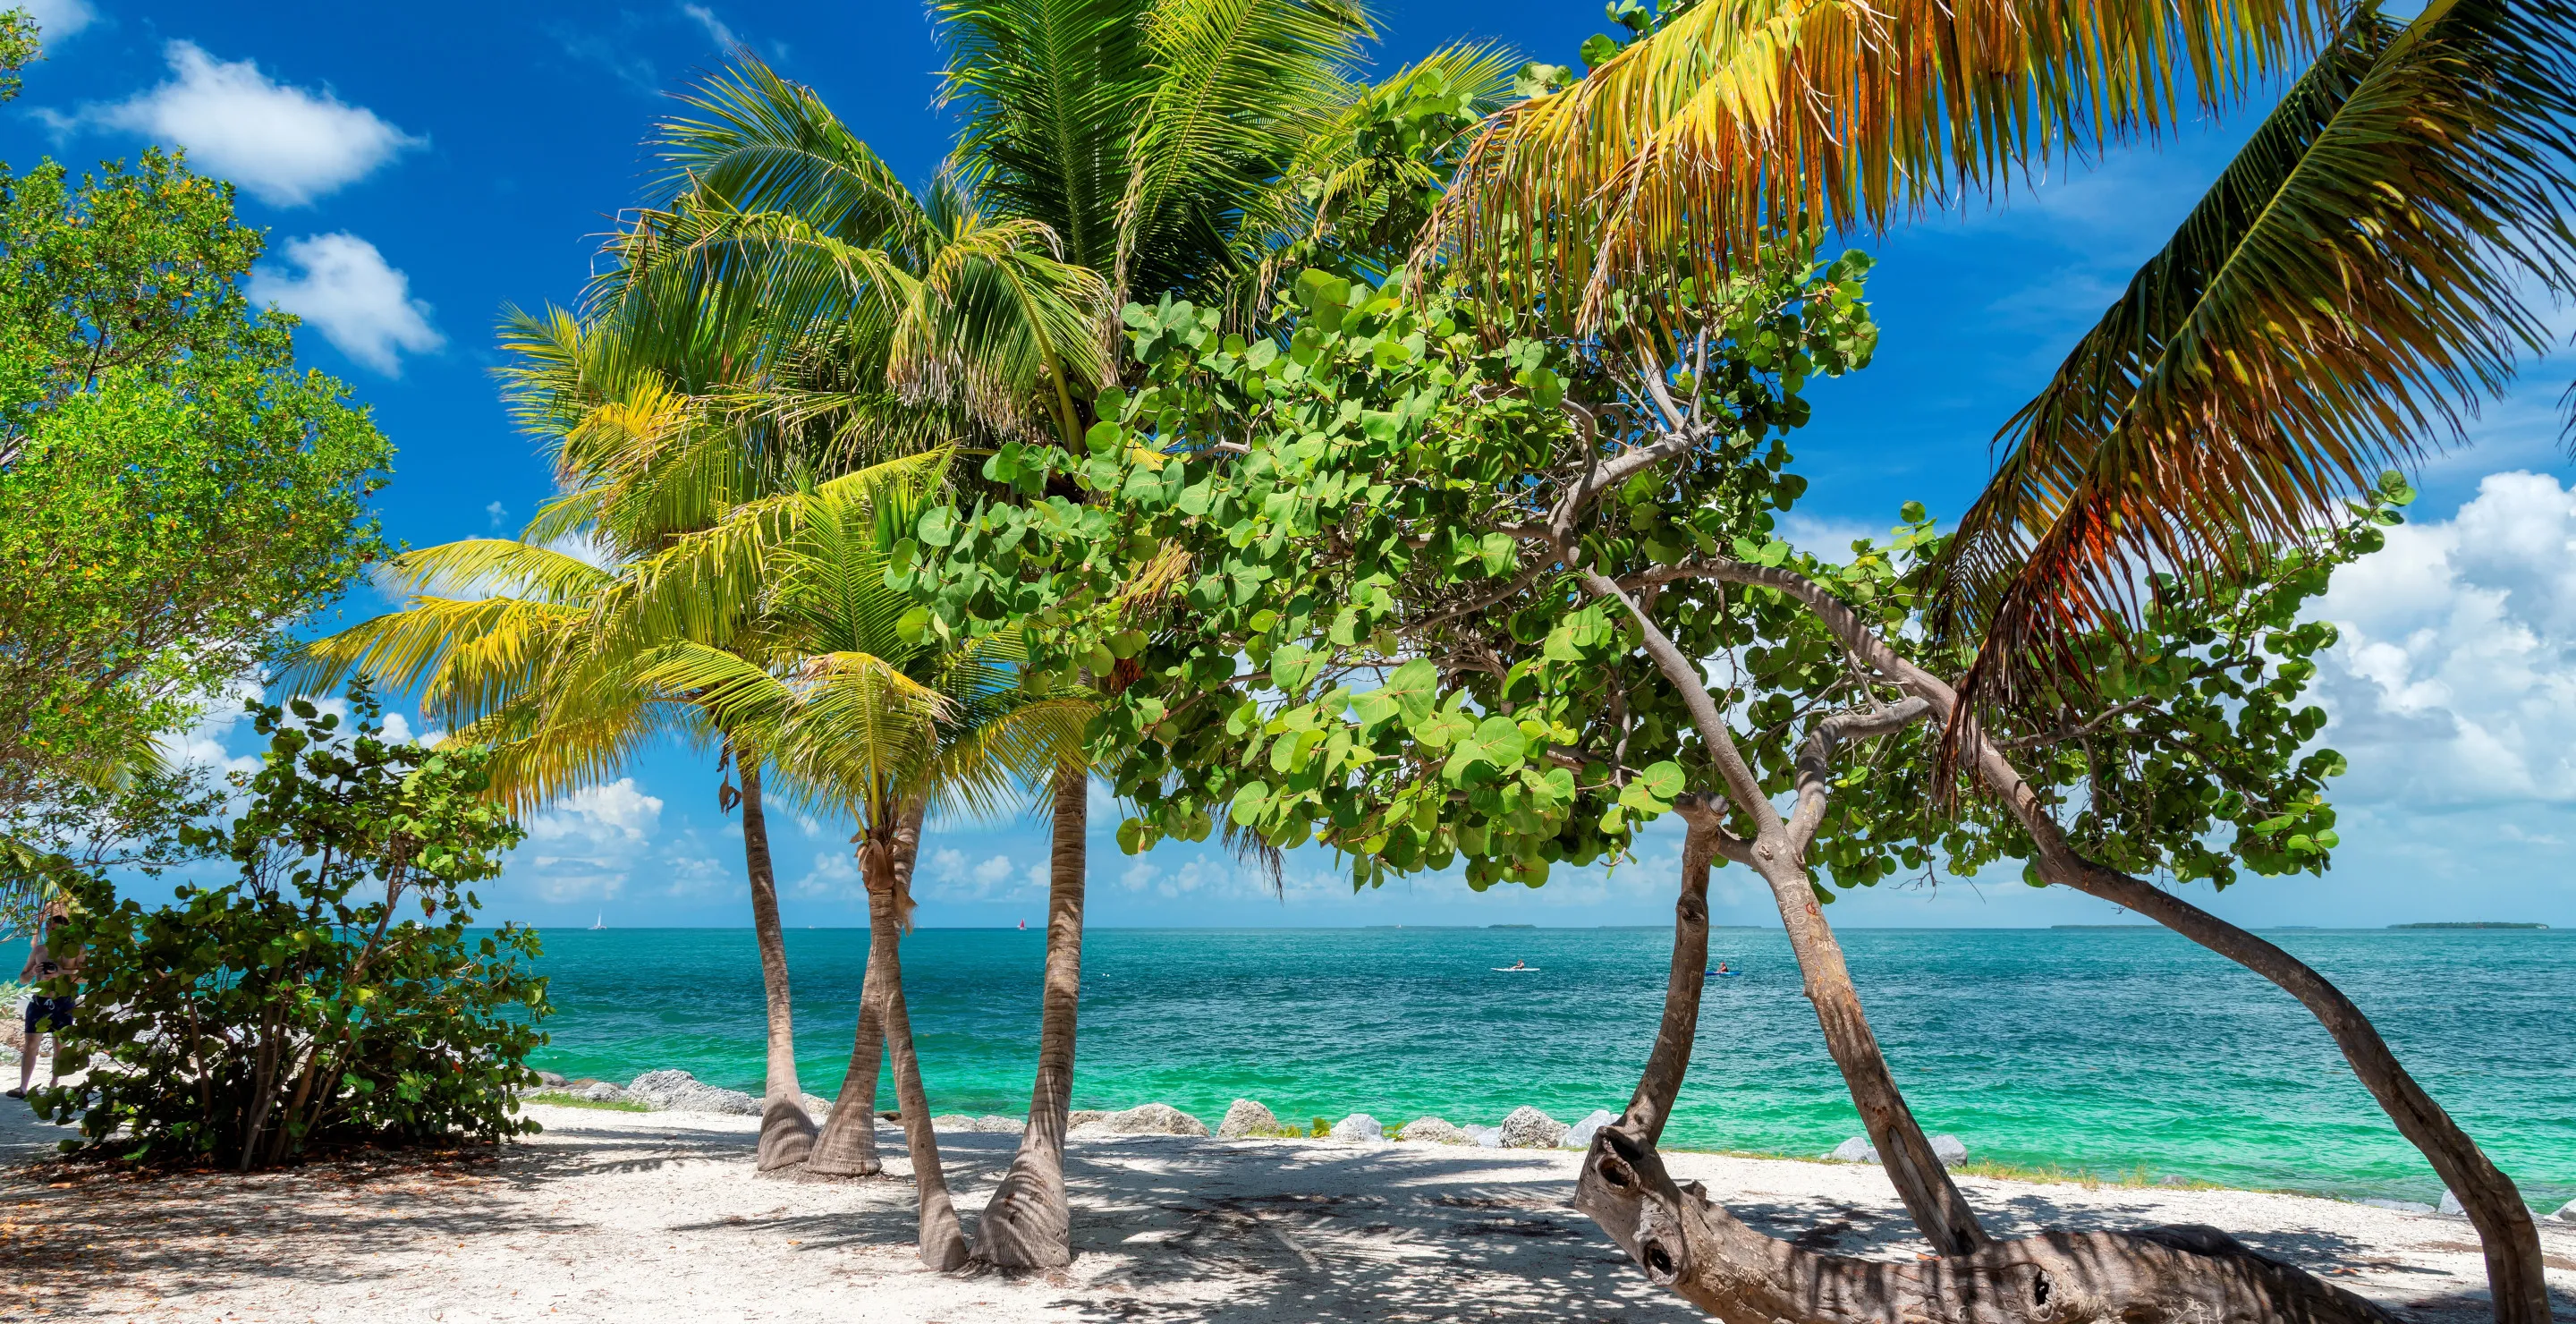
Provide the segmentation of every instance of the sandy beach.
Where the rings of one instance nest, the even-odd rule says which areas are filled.
[[[913,1258],[908,1168],[897,1158],[885,1178],[840,1182],[763,1179],[752,1172],[752,1118],[532,1107],[546,1133],[462,1163],[373,1156],[252,1177],[124,1174],[45,1160],[60,1135],[13,1102],[0,1111],[0,1237],[9,1267],[0,1318],[256,1322],[584,1320],[841,1320],[949,1324],[1019,1321],[1575,1321],[1644,1324],[1705,1318],[1650,1285],[1588,1221],[1569,1207],[1576,1153],[1317,1141],[1077,1138],[1070,1152],[1078,1258],[1068,1270],[1032,1277],[933,1274]],[[2344,1284],[2415,1320],[2475,1320],[2487,1313],[2475,1237],[2465,1221],[2320,1199],[2236,1191],[2101,1187],[1965,1178],[1960,1182],[1995,1232],[2201,1221]],[[1817,1249],[1901,1259],[1920,1247],[1876,1167],[1675,1154],[1675,1176],[1699,1179],[1754,1225]],[[978,1211],[1016,1141],[1010,1135],[943,1135],[943,1152],[961,1210]],[[2543,1222],[2550,1280],[2565,1310],[2576,1312],[2576,1226]]]

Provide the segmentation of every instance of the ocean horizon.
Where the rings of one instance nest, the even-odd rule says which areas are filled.
[[[2112,1180],[2189,1181],[2357,1198],[2438,1199],[2441,1183],[2383,1115],[2304,1007],[2248,972],[2154,925],[2041,928],[1847,928],[1840,931],[1862,998],[1910,1104],[1929,1132],[1958,1135],[1975,1160]],[[1421,1115],[1488,1124],[1526,1103],[1564,1120],[1624,1105],[1657,1024],[1670,951],[1669,926],[1096,927],[1088,931],[1073,1106],[1110,1109],[1163,1101],[1214,1124],[1234,1097],[1259,1099],[1287,1122],[1368,1113],[1392,1128]],[[2275,939],[2334,980],[2372,1017],[2401,1060],[2544,1211],[2576,1196],[2576,1027],[2563,992],[2576,985],[2576,930],[2276,928]],[[765,1011],[749,927],[544,929],[554,1019],[532,1066],[623,1083],[645,1070],[678,1067],[714,1085],[760,1090]],[[1796,963],[1777,928],[1715,929],[1710,954],[1745,973],[1710,984],[1689,1079],[1665,1138],[1669,1146],[1815,1157],[1862,1130],[1805,1003]],[[918,928],[903,943],[906,996],[934,1112],[1024,1115],[1033,1071],[1043,929],[1032,926]],[[866,954],[865,927],[787,930],[801,1087],[831,1097],[845,1072]]]

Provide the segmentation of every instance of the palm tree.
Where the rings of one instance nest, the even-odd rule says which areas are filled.
[[[1723,274],[1775,235],[1824,226],[1879,228],[1901,213],[1993,190],[2030,159],[2163,132],[2191,98],[2211,112],[2295,72],[2286,93],[2175,235],[2002,434],[2006,456],[1949,549],[1928,624],[1978,649],[1949,713],[1948,752],[1978,747],[1978,714],[2083,689],[2078,639],[2135,620],[2143,572],[2158,567],[2241,575],[2264,547],[2299,544],[2389,464],[2461,437],[2461,419],[2549,343],[2536,300],[2575,289],[2576,9],[2564,0],[2437,0],[2402,24],[2367,4],[1992,0],[1963,4],[1705,0],[1669,11],[1654,30],[1565,93],[1527,103],[1491,122],[1443,211],[1440,236],[1465,271],[1530,299],[1565,327],[1594,324],[1615,295],[1654,303],[1686,277]],[[2402,1072],[2341,993],[2273,947],[2189,906],[2140,908],[2296,993],[2323,1018],[2398,1123],[2460,1195],[2485,1240],[2498,1319],[2548,1319],[2536,1234],[2513,1186]]]
[[[871,943],[863,1016],[874,1014],[893,1053],[897,1089],[918,1191],[920,1252],[926,1263],[945,1270],[965,1263],[969,1251],[945,1185],[908,1024],[898,951],[913,908],[909,887],[924,821],[929,813],[990,813],[1018,786],[1047,783],[1076,748],[1091,706],[1078,695],[1050,694],[1021,669],[1014,635],[989,636],[959,647],[903,629],[912,600],[887,587],[887,569],[946,456],[934,453],[929,464],[896,462],[826,484],[676,548],[659,563],[637,604],[639,616],[673,613],[748,570],[761,578],[767,656],[687,641],[667,645],[640,673],[651,685],[693,693],[728,728],[751,733],[815,800],[851,814],[870,903]],[[852,1070],[815,1158],[836,1156],[841,1135],[869,1136],[877,1071],[874,1039],[863,1023]]]
[[[958,390],[993,443],[1046,441],[1080,453],[1096,394],[1115,381],[1111,313],[1129,299],[1179,293],[1247,312],[1257,308],[1284,248],[1316,240],[1353,207],[1317,206],[1306,181],[1326,184],[1325,198],[1371,197],[1370,91],[1351,74],[1370,28],[1360,10],[1327,0],[940,0],[932,10],[949,54],[944,100],[962,109],[966,123],[948,167],[926,198],[915,198],[816,96],[739,52],[736,72],[706,84],[660,139],[682,201],[649,225],[628,269],[643,289],[669,282],[799,341],[828,339],[839,325],[911,354],[918,367],[892,375],[917,391]],[[984,1255],[1004,1267],[1060,1266],[1071,1258],[1062,1165],[1078,1010],[1089,765],[1069,756],[1053,772],[1049,921],[1038,1072],[1023,1141],[979,1228]],[[1389,85],[1421,92],[1433,81],[1476,114],[1498,102],[1507,73],[1492,49],[1460,47],[1399,73]],[[909,338],[877,332],[881,289],[908,281],[939,314],[914,318]],[[979,246],[997,234],[1014,238],[1012,261],[987,259]],[[864,1026],[852,1071],[872,1049]]]
[[[742,383],[721,376],[729,358],[702,341],[661,357],[641,354],[632,326],[587,324],[561,313],[512,319],[504,333],[518,360],[509,377],[521,420],[552,443],[563,490],[520,540],[472,539],[404,554],[389,567],[417,591],[406,606],[309,645],[293,674],[305,686],[325,689],[355,671],[423,692],[423,710],[463,735],[496,743],[495,790],[525,809],[609,778],[652,738],[674,733],[719,750],[719,807],[742,809],[746,866],[767,1006],[767,1053],[759,1163],[763,1171],[802,1162],[817,1130],[804,1110],[794,1055],[791,995],[765,818],[764,751],[712,719],[695,695],[649,684],[636,667],[669,641],[614,624],[667,547],[835,456],[829,437],[816,444],[743,404]],[[714,585],[688,615],[659,622],[678,636],[756,652],[764,635],[753,613],[755,582]],[[554,541],[584,538],[606,567],[556,549]]]

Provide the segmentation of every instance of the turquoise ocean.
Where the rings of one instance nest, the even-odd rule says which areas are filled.
[[[1854,930],[1841,934],[1866,1006],[1911,1105],[1929,1131],[1959,1135],[1977,1159],[2103,1175],[2432,1201],[2441,1184],[2386,1120],[2307,1011],[2268,983],[2162,929]],[[1407,929],[1094,929],[1086,943],[1075,1106],[1113,1108],[1163,1100],[1213,1123],[1235,1097],[1258,1098],[1286,1120],[1369,1112],[1391,1126],[1427,1113],[1487,1125],[1525,1103],[1565,1120],[1625,1103],[1661,1012],[1669,929]],[[2576,931],[2290,931],[2267,935],[2331,977],[2372,1016],[2403,1062],[2545,1211],[2576,1197]],[[764,1062],[763,998],[753,937],[746,929],[552,930],[542,936],[555,1015],[534,1066],[622,1082],[645,1070],[678,1066],[712,1083],[758,1092]],[[1710,982],[1694,1058],[1666,1145],[1815,1156],[1862,1129],[1820,1039],[1784,937],[1773,930],[1717,930],[1711,952],[1746,974]],[[919,930],[903,943],[906,992],[934,1112],[1023,1114],[1033,1071],[1043,935],[1035,930]],[[846,1068],[868,940],[864,929],[788,932],[802,1087],[829,1097]],[[1536,973],[1495,973],[1519,959]]]

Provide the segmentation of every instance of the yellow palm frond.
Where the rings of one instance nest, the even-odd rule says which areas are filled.
[[[1710,285],[1758,249],[1768,234],[1803,234],[1816,225],[1877,229],[1901,213],[2004,187],[2030,161],[2168,129],[2189,110],[2218,108],[2269,73],[2292,67],[2332,22],[2335,5],[2307,0],[1701,0],[1564,92],[1530,99],[1497,116],[1467,155],[1430,243],[1452,247],[1469,273],[1568,322],[1596,325],[1611,289],[1633,282],[1649,295],[1670,293],[1682,276]]]

